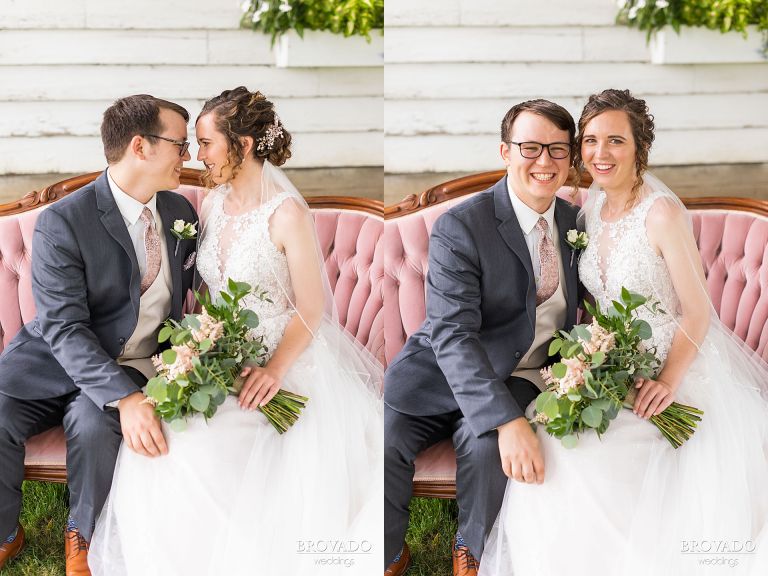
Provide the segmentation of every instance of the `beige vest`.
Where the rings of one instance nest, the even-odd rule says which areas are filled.
[[[116,361],[121,365],[130,366],[138,370],[149,379],[156,375],[156,371],[151,361],[151,355],[155,353],[158,345],[157,336],[163,322],[170,315],[172,295],[172,280],[168,257],[166,239],[158,216],[156,220],[156,227],[160,238],[161,266],[160,272],[151,286],[141,295],[138,321],[134,332],[126,343],[122,354]]]
[[[565,323],[567,314],[567,305],[564,281],[564,271],[558,233],[556,226],[553,235],[555,251],[558,257],[560,282],[555,292],[551,297],[536,308],[536,321],[534,339],[529,349],[520,361],[512,375],[523,378],[530,381],[543,391],[545,386],[539,370],[553,362],[548,355],[549,344],[555,331],[562,329]]]

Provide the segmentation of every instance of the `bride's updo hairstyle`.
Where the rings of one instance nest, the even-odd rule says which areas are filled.
[[[635,158],[635,165],[636,179],[632,189],[632,197],[629,203],[634,204],[636,200],[643,182],[643,173],[647,170],[649,152],[654,139],[654,117],[649,112],[649,108],[644,100],[633,97],[629,90],[608,89],[590,96],[578,122],[578,133],[576,139],[575,164],[581,175],[585,169],[581,155],[581,148],[583,141],[585,128],[590,121],[606,111],[619,110],[627,114],[636,147]]]
[[[232,170],[232,178],[236,175],[245,158],[240,138],[248,136],[252,138],[254,143],[251,154],[254,159],[268,161],[275,166],[282,166],[291,156],[292,135],[285,129],[275,110],[274,105],[260,92],[251,92],[243,86],[230,90],[226,90],[205,103],[197,119],[209,113],[214,113],[216,129],[225,135],[228,141],[228,165]],[[214,185],[207,170],[202,177],[207,186]]]

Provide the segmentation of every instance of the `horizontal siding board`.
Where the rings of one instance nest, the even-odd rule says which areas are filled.
[[[634,63],[536,64],[489,64],[388,64],[386,71],[386,97],[408,99],[482,98],[507,97],[510,93],[528,97],[537,97],[542,94],[577,97],[596,92],[610,86],[626,88],[645,94],[668,94],[752,92],[768,91],[768,65],[760,64],[728,65],[699,65],[680,67],[668,67]]]
[[[383,68],[329,69],[301,69],[279,70],[272,67],[248,66],[220,66],[213,68],[201,66],[94,66],[78,65],[65,67],[55,66],[40,66],[36,67],[12,66],[0,68],[4,81],[0,83],[0,100],[100,100],[111,99],[133,93],[151,93],[160,97],[174,97],[180,99],[205,99],[227,87],[245,85],[255,89],[261,87],[270,97],[359,96],[379,96],[383,93]]]
[[[577,62],[583,60],[581,32],[577,29],[556,28],[552,29],[453,27],[435,28],[401,28],[387,29],[385,44],[385,58],[387,63],[462,62]]]
[[[507,110],[517,102],[524,100],[526,96],[510,94],[508,98],[435,100],[427,102],[420,100],[387,100],[385,104],[386,134],[404,136],[424,134],[498,134],[500,122]],[[719,94],[645,95],[638,93],[638,97],[644,98],[654,116],[657,129],[687,129],[768,127],[768,93],[740,94]],[[586,101],[586,97],[552,97],[545,94],[541,97],[555,101],[565,107],[577,120]]]
[[[37,137],[70,135],[75,136],[98,136],[103,112],[112,102],[108,100],[97,101],[57,102],[0,102],[0,137],[16,136]],[[382,102],[380,98],[340,98],[329,98],[273,99],[275,105],[286,127],[291,131],[310,133],[383,131],[383,117]],[[204,100],[174,100],[189,111],[193,122],[202,108]],[[190,138],[195,134],[190,124]]]
[[[100,139],[96,137],[64,137],[30,138],[15,137],[11,138],[0,138],[0,174],[29,174],[55,172],[74,173],[102,170],[106,165]],[[368,166],[382,166],[383,159],[382,132],[360,132],[356,133],[313,134],[294,134],[293,156],[287,164],[292,168],[322,168]],[[201,164],[194,160],[185,164],[188,167],[202,168]],[[194,158],[198,149],[193,145],[190,151]]]

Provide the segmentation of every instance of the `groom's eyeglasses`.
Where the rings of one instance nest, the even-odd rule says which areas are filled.
[[[509,144],[517,145],[520,149],[520,153],[524,158],[531,159],[538,158],[542,153],[545,147],[548,151],[549,155],[552,159],[564,159],[569,157],[571,152],[571,146],[569,143],[557,142],[548,144],[544,144],[536,142],[510,142]]]
[[[179,156],[184,156],[190,146],[190,142],[186,140],[177,140],[157,135],[151,134],[144,134],[143,137],[149,137],[156,138],[167,141],[172,143],[180,148]]]

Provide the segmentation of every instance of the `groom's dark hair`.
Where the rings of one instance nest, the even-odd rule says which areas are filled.
[[[172,102],[144,94],[140,94],[117,99],[104,113],[101,128],[101,134],[105,155],[108,163],[118,162],[124,155],[126,149],[132,138],[137,135],[161,134],[163,127],[159,117],[160,109],[165,108],[173,111],[181,115],[187,123],[190,117],[188,111],[181,106]]]
[[[567,131],[569,135],[569,141],[573,151],[575,144],[575,135],[576,129],[574,120],[570,113],[563,107],[550,101],[542,99],[536,99],[520,103],[512,107],[506,114],[501,124],[501,140],[506,143],[510,143],[513,124],[518,116],[523,112],[527,111],[545,117],[558,127],[559,129]]]

